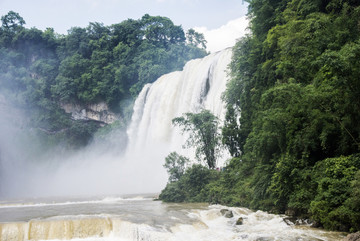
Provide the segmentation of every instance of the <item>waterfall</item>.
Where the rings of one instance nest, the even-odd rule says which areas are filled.
[[[127,131],[128,140],[126,154],[120,156],[118,150],[125,145],[122,131],[110,133],[109,140],[117,140],[115,149],[111,141],[100,144],[95,142],[78,152],[64,154],[63,152],[49,151],[34,159],[29,148],[40,148],[41,143],[34,139],[16,138],[22,131],[14,118],[5,121],[6,114],[0,117],[0,133],[4,134],[0,140],[2,144],[0,152],[1,165],[0,184],[0,196],[57,196],[102,194],[157,193],[166,185],[168,176],[164,167],[165,157],[174,151],[194,160],[194,150],[181,149],[187,137],[172,125],[172,119],[178,117],[187,112],[197,112],[204,108],[209,110],[221,119],[224,115],[224,107],[221,101],[221,95],[225,90],[227,77],[226,70],[231,58],[231,48],[210,55],[202,59],[192,60],[185,65],[183,71],[174,72],[163,76],[153,83],[145,86],[139,95],[134,106],[132,121]],[[2,106],[0,106],[0,113],[9,113]],[[21,145],[16,141],[22,139]],[[217,163],[221,165],[221,160]]]
[[[170,73],[162,76],[152,84],[148,84],[143,88],[135,102],[133,115],[131,123],[128,129],[129,142],[128,153],[141,153],[142,157],[146,158],[149,153],[159,152],[161,167],[164,162],[164,158],[171,152],[174,151],[194,159],[194,150],[181,148],[187,139],[186,134],[182,135],[179,129],[175,128],[172,124],[172,119],[188,112],[196,113],[204,109],[210,110],[216,116],[221,120],[224,120],[225,110],[221,97],[226,88],[227,76],[227,67],[231,60],[232,52],[230,48],[225,50],[211,54],[201,59],[197,59],[190,61],[185,65],[183,70]]]

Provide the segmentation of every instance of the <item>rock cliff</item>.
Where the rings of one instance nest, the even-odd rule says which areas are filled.
[[[78,120],[91,120],[99,122],[106,124],[110,124],[114,122],[115,121],[120,119],[120,116],[109,110],[108,105],[104,102],[98,102],[100,103],[93,104],[89,104],[85,106],[77,104],[63,103],[61,103],[61,108],[67,113],[71,113],[73,119]]]

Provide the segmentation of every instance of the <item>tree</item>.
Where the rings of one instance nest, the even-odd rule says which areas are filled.
[[[218,132],[218,119],[208,110],[203,110],[199,113],[185,113],[184,116],[175,118],[172,121],[173,124],[182,128],[182,133],[186,132],[189,133],[189,137],[185,145],[187,147],[196,147],[196,156],[199,161],[201,161],[201,159],[205,160],[209,168],[215,168],[216,164],[216,159],[220,153],[220,135]]]
[[[227,107],[227,111],[225,117],[224,125],[222,129],[222,142],[228,149],[232,157],[239,157],[241,154],[240,148],[239,133],[240,128],[237,120],[238,118],[238,114],[235,110],[233,106],[228,105]]]
[[[174,25],[172,21],[168,18],[159,16],[150,16],[149,14],[145,14],[141,20],[142,25],[142,29],[144,33],[144,37],[151,42],[155,44],[160,44],[160,46],[166,47],[170,44],[181,44],[185,42],[185,35],[183,30],[181,26]]]
[[[197,47],[199,47],[203,49],[206,49],[206,44],[207,42],[203,34],[201,33],[196,32],[195,30],[191,28],[191,29],[188,30],[186,34],[187,42],[191,45]]]
[[[169,182],[174,182],[179,180],[184,173],[186,168],[186,166],[189,162],[189,159],[175,152],[171,152],[165,159],[165,164],[163,165],[167,170],[167,171],[169,174]]]
[[[4,29],[6,31],[14,33],[23,28],[23,26],[25,23],[24,19],[17,13],[13,11],[9,11],[7,15],[1,17],[2,25],[2,29]]]
[[[203,202],[207,199],[208,193],[205,187],[219,178],[219,172],[207,168],[199,164],[194,164],[185,171],[178,181],[169,183],[166,186],[159,196],[159,200],[160,199],[165,202]]]
[[[18,13],[11,11],[6,15],[1,17],[0,28],[0,89],[7,93],[6,98],[16,102],[25,109],[31,109],[31,125],[42,130],[50,136],[59,136],[61,140],[73,144],[79,143],[85,145],[96,129],[90,126],[74,134],[72,127],[76,125],[82,126],[88,124],[71,121],[70,116],[63,111],[58,103],[69,103],[86,105],[92,103],[105,102],[111,110],[119,114],[124,122],[130,119],[130,104],[146,83],[153,82],[163,74],[182,69],[185,63],[191,59],[203,57],[207,54],[203,49],[197,48],[186,43],[184,31],[181,26],[174,25],[170,19],[158,16],[154,17],[147,14],[143,18],[136,20],[129,19],[121,23],[109,26],[96,22],[89,23],[88,28],[74,27],[70,29],[66,35],[57,35],[51,27],[43,31],[34,28],[28,29],[24,27],[25,21]]]
[[[310,205],[310,211],[314,220],[320,223],[327,229],[335,229],[345,231],[355,231],[359,230],[359,208],[352,205],[359,201],[359,191],[355,188],[359,186],[359,178],[358,174],[360,166],[360,155],[358,154],[348,156],[342,156],[335,158],[329,158],[319,162],[314,166],[313,173],[314,180],[317,182],[317,193]]]

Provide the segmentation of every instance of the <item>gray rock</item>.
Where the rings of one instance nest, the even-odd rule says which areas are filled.
[[[121,119],[119,115],[111,111],[105,102],[100,102],[98,103],[85,105],[69,103],[60,103],[61,108],[67,113],[71,113],[72,119],[77,120],[91,120],[106,124],[110,124],[116,121]]]
[[[287,225],[291,226],[295,224],[296,220],[295,218],[288,217],[284,217],[286,218],[283,218],[283,220]]]
[[[264,237],[260,237],[255,240],[257,241],[268,241],[272,240],[272,238]]]
[[[239,217],[236,223],[236,225],[242,225],[243,223],[243,218],[241,217]]]
[[[230,211],[227,209],[221,209],[220,212],[223,216],[227,211]]]
[[[221,209],[220,211],[223,216],[227,218],[232,218],[233,216],[233,212],[227,209]]]
[[[356,232],[358,233],[352,233],[348,235],[347,236],[344,240],[343,238],[343,241],[360,241],[360,232]]]

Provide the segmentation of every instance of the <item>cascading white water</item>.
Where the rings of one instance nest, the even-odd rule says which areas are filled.
[[[255,212],[245,208],[233,208],[216,205],[209,206],[205,204],[176,204],[157,202],[145,197],[131,197],[125,198],[115,197],[86,200],[68,200],[64,202],[60,200],[38,200],[34,203],[14,203],[0,204],[0,240],[8,241],[13,240],[20,241],[35,240],[112,241],[176,241],[191,240],[211,241],[215,240],[236,241],[277,240],[296,241],[300,240],[307,241],[321,240],[326,241],[337,241],[344,239],[344,234],[336,232],[329,232],[319,229],[313,229],[307,225],[301,226],[296,226],[290,222],[285,223],[282,216],[267,213],[260,211]],[[224,217],[220,211],[225,208],[233,212],[233,217],[229,218]],[[243,221],[241,225],[235,224],[240,217]]]
[[[179,153],[192,158],[194,157],[193,150],[184,150],[182,147],[186,140],[186,136],[181,134],[179,130],[172,125],[172,119],[188,112],[196,113],[204,109],[210,110],[216,116],[221,120],[224,118],[225,109],[221,97],[226,88],[227,76],[227,67],[231,60],[232,53],[231,49],[226,49],[201,59],[196,59],[188,62],[182,71],[173,72],[163,76],[153,83],[145,86],[139,95],[134,106],[134,111],[131,124],[128,130],[129,142],[128,153],[141,153],[146,156],[147,151],[153,152],[156,151],[162,152],[164,157],[170,152],[175,151]],[[165,161],[162,157],[162,163]]]

